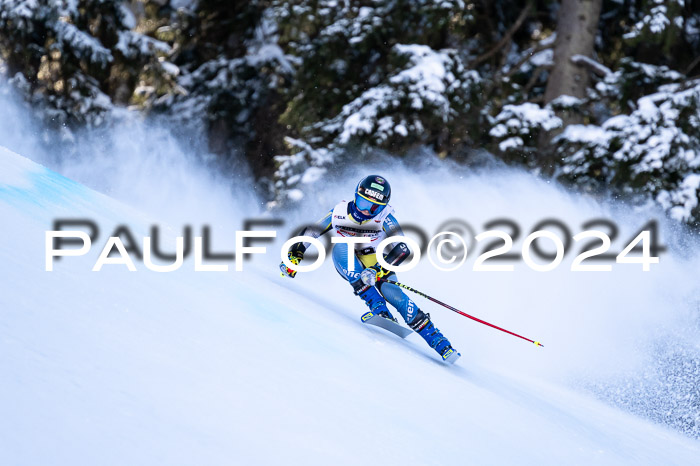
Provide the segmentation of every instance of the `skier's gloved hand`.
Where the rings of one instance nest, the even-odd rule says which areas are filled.
[[[360,278],[365,285],[374,286],[378,280],[391,273],[389,270],[382,268],[380,264],[378,263],[374,265],[363,270],[360,274]]]
[[[281,261],[280,268],[282,277],[287,276],[291,278],[295,278],[297,271],[287,267],[285,263]],[[295,265],[299,264],[303,258],[303,253],[297,251],[295,252],[291,250],[288,254],[289,261]]]

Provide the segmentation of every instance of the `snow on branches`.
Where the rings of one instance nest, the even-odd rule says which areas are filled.
[[[454,50],[435,51],[424,45],[406,45],[396,44],[393,52],[396,57],[407,58],[407,66],[389,77],[383,83],[369,89],[343,107],[340,113],[322,126],[323,131],[335,135],[335,145],[344,145],[354,141],[369,143],[378,147],[387,146],[393,138],[410,138],[419,140],[424,128],[432,123],[428,119],[448,126],[463,109],[459,107],[469,107],[473,92],[480,80],[477,72],[467,72]]]
[[[619,115],[609,119],[600,126],[592,125],[570,125],[555,139],[563,164],[563,178],[575,183],[593,188],[602,187],[616,187],[629,192],[640,192],[653,198],[675,219],[690,222],[700,222],[700,210],[697,205],[700,194],[700,79],[683,84],[671,84],[660,87],[656,93],[640,98],[637,102],[636,109],[630,115]]]
[[[66,0],[56,1],[0,0],[0,51],[5,62],[3,70],[26,100],[37,103],[33,110],[38,117],[64,132],[75,126],[99,126],[107,120],[114,107],[114,98],[123,104],[129,101],[145,68],[160,70],[159,59],[170,51],[169,45],[136,32],[137,21],[124,0]]]
[[[503,153],[514,155],[524,155],[535,151],[540,133],[553,130],[562,126],[562,120],[556,116],[550,106],[543,108],[533,103],[524,103],[519,105],[505,105],[501,111],[492,121],[492,127],[488,134],[498,142],[498,149]]]
[[[396,44],[391,51],[389,58],[395,65],[395,71],[342,107],[339,113],[308,128],[306,143],[296,139],[287,139],[294,155],[277,157],[279,167],[276,176],[280,179],[287,179],[283,186],[291,188],[304,177],[303,173],[294,170],[315,170],[335,160],[335,156],[342,153],[349,147],[370,150],[374,148],[391,150],[395,144],[402,147],[431,143],[430,138],[442,129],[448,130],[460,124],[459,119],[469,111],[477,97],[480,81],[478,73],[466,69],[457,52],[450,49],[436,51],[425,45],[410,45]],[[302,161],[307,161],[306,168]]]

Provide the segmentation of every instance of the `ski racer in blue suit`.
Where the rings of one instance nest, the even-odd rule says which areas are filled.
[[[409,327],[415,331],[445,359],[456,353],[449,341],[434,325],[429,314],[422,312],[412,300],[397,286],[382,279],[396,280],[395,273],[385,269],[378,263],[376,256],[376,245],[389,236],[403,236],[400,226],[393,214],[393,208],[388,204],[391,194],[391,188],[387,180],[381,176],[371,175],[360,181],[356,187],[354,200],[340,202],[312,227],[303,229],[298,235],[316,238],[329,232],[338,236],[367,238],[367,243],[348,244],[336,244],[333,249],[332,256],[336,270],[352,287],[355,293],[363,300],[373,313],[396,322],[387,306],[387,301],[399,312]],[[386,263],[395,266],[399,265],[409,256],[410,250],[404,242],[398,241],[389,246],[384,256]],[[293,245],[288,253],[289,260],[295,265],[300,263],[309,244],[300,242]],[[282,263],[280,267],[283,276],[294,278],[297,272]],[[351,259],[354,263],[354,271],[348,270],[348,251],[353,251]]]

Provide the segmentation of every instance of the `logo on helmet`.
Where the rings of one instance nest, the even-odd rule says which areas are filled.
[[[382,178],[377,176],[376,178],[375,176],[375,181],[380,184],[384,184],[385,182],[386,181]]]
[[[379,201],[383,201],[384,199],[384,195],[374,190],[369,189],[365,189],[364,192],[365,195],[375,199]]]

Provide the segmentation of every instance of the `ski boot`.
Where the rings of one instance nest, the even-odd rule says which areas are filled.
[[[451,345],[449,341],[434,325],[430,319],[430,315],[418,309],[417,315],[409,325],[410,327],[424,339],[431,348],[435,349],[437,353],[441,356],[443,360],[453,363],[461,356]]]
[[[374,286],[364,285],[355,290],[355,294],[361,297],[369,308],[371,312],[394,322],[398,322],[390,312],[386,304],[386,301]],[[361,281],[359,285],[362,285]]]

